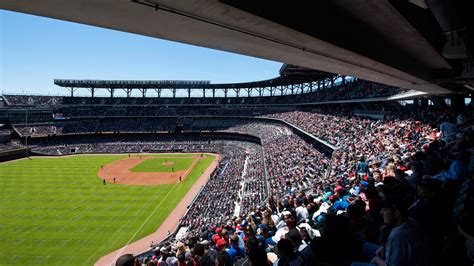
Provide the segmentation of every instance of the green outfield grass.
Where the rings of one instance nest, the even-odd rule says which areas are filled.
[[[188,169],[191,165],[194,160],[193,158],[179,157],[174,158],[172,157],[157,157],[157,158],[146,160],[141,163],[130,169],[131,172],[170,172],[184,170]],[[164,165],[166,162],[172,162],[173,164]]]
[[[199,161],[185,180],[181,183],[156,186],[132,186],[110,183],[103,185],[101,179],[96,176],[100,166],[127,156],[85,156],[58,158],[37,158],[0,164],[0,265],[20,264],[91,265],[100,257],[133,241],[154,232],[213,160],[214,156],[206,155],[204,160]]]

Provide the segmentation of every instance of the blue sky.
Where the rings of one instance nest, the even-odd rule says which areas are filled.
[[[240,82],[268,79],[277,76],[281,63],[194,46],[112,30],[41,17],[0,10],[0,88],[3,93],[27,93],[52,95],[65,94],[65,90],[53,85],[53,78],[81,79],[162,80],[209,80],[213,83]]]

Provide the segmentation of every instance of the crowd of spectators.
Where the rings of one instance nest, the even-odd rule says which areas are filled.
[[[52,135],[59,135],[87,133],[102,133],[107,132],[112,133],[143,132],[170,132],[175,130],[177,122],[176,119],[166,118],[118,118],[114,119],[85,119],[66,122],[45,123],[13,125],[21,137],[29,136],[36,137]]]
[[[265,117],[282,119],[332,144],[335,148],[331,158],[319,151],[308,139],[304,139],[281,124],[255,121],[242,123],[222,122],[200,122],[194,125],[196,129],[210,125],[216,129],[256,135],[262,139],[262,146],[246,142],[222,140],[162,141],[139,140],[104,143],[100,141],[75,145],[91,152],[150,152],[164,150],[202,151],[208,149],[223,154],[223,158],[217,170],[203,189],[181,222],[188,232],[183,238],[153,246],[149,252],[139,257],[128,256],[130,260],[147,265],[224,265],[243,264],[247,261],[254,265],[301,265],[463,265],[471,262],[464,248],[459,248],[459,241],[467,238],[467,247],[472,249],[472,167],[470,163],[472,148],[472,132],[460,131],[456,124],[466,119],[447,112],[422,112],[408,116],[402,113],[386,120],[376,120],[353,116],[341,111],[320,111],[314,112],[292,112],[273,114]],[[37,151],[57,151],[58,147],[47,143],[36,147]],[[341,256],[341,244],[345,247]]]
[[[235,123],[227,128],[222,128],[218,131],[229,132],[234,132],[251,135],[257,136],[261,138],[262,144],[264,144],[279,138],[285,136],[293,134],[291,130],[288,126],[277,123],[273,123],[265,121],[245,120],[239,123]]]
[[[9,105],[20,106],[32,106],[45,107],[49,107],[61,104],[64,98],[65,97],[59,96],[43,96],[23,95],[3,95],[4,99],[6,99],[6,103]]]
[[[0,137],[3,136],[10,136],[12,134],[12,130],[10,129],[0,129]]]
[[[264,145],[266,166],[268,170],[270,193],[276,197],[280,197],[288,192],[302,191],[314,187],[314,182],[322,180],[326,173],[326,170],[329,165],[330,159],[324,154],[319,151],[310,144],[296,135],[292,134],[274,140]]]
[[[321,136],[331,141],[338,148],[331,161],[324,156],[313,155],[311,147],[295,135],[283,136],[264,144],[266,163],[270,184],[270,197],[266,206],[253,207],[220,223],[207,223],[181,240],[159,245],[139,260],[149,265],[154,265],[166,261],[172,265],[174,260],[178,263],[206,265],[243,265],[248,260],[253,265],[307,265],[467,265],[471,263],[465,248],[460,249],[455,245],[466,240],[467,248],[472,248],[472,203],[466,199],[472,196],[472,169],[468,167],[472,143],[472,134],[456,132],[454,143],[446,143],[447,138],[422,121],[399,119],[387,121],[375,121],[362,118],[339,117],[337,121],[344,129],[333,139],[330,131]],[[303,120],[301,124],[290,120],[289,116],[284,118],[304,129],[316,125],[314,121]],[[322,164],[331,165],[329,179],[323,179],[325,167],[312,169],[314,160],[317,167]],[[335,118],[324,114],[327,123],[333,122]],[[342,243],[346,247],[342,256],[338,247]],[[305,119],[315,114],[298,114]],[[305,162],[294,158],[308,158],[312,158]]]
[[[59,126],[52,124],[36,124],[38,125],[34,125],[26,126],[28,125],[20,126],[16,126],[14,127],[17,131],[21,137],[30,136],[36,137],[43,136],[54,135],[63,133],[63,127],[65,126]]]
[[[207,118],[203,119],[193,118],[186,119],[168,118],[147,118],[143,117],[141,118],[124,118],[82,119],[72,120],[65,122],[43,123],[19,124],[13,126],[17,131],[21,137],[29,136],[38,137],[52,135],[60,135],[90,133],[133,133],[138,132],[142,133],[147,132],[173,132],[179,123],[181,131],[205,131],[230,132],[246,134],[256,136],[261,138],[265,141],[270,140],[279,136],[291,134],[290,130],[287,126],[280,124],[247,119],[217,119]]]
[[[248,154],[246,161],[245,170],[242,180],[242,188],[240,197],[241,199],[241,207],[239,212],[245,213],[249,213],[256,208],[264,205],[267,199],[268,195],[267,180],[266,182],[267,177],[264,166],[263,157],[261,152],[257,152]]]
[[[208,181],[190,210],[182,220],[182,224],[191,231],[198,230],[210,224],[219,224],[224,222],[233,216],[236,206],[240,204],[238,195],[240,183],[242,179],[245,157],[245,153],[237,149],[233,150],[227,150],[225,158],[220,165],[216,175]],[[221,199],[225,196],[225,200]]]
[[[23,148],[24,146],[16,142],[11,141],[7,141],[9,142],[0,143],[0,152],[5,152],[11,150],[20,149],[18,148]]]
[[[339,100],[360,99],[380,97],[386,97],[401,93],[406,92],[406,90],[381,84],[363,80],[355,80],[342,85],[336,86],[323,89],[312,95],[311,99],[317,99],[317,101],[330,101]]]

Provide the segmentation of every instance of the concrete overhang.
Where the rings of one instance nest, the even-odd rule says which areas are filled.
[[[8,10],[74,22],[158,38],[272,60],[333,73],[352,76],[393,86],[423,91],[432,94],[444,94],[452,91],[432,83],[428,80],[360,54],[314,37],[218,1],[210,0],[161,0],[157,1],[103,0],[40,0],[0,0],[0,8]],[[332,27],[330,23],[324,25],[315,25],[315,27]]]

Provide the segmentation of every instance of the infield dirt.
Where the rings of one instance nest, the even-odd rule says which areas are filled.
[[[194,159],[192,163],[188,169],[172,172],[131,172],[130,169],[143,162],[146,160],[157,158],[153,156],[145,156],[140,158],[136,157],[131,157],[118,160],[104,166],[99,170],[98,175],[101,178],[113,183],[115,177],[115,183],[131,185],[155,185],[172,184],[180,182],[180,175],[183,182],[189,173],[190,173],[199,160],[203,160],[203,157],[197,156],[189,156]],[[172,162],[168,162],[168,164],[173,164]]]

